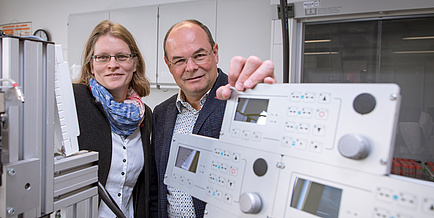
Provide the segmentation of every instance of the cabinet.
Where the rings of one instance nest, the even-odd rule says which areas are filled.
[[[210,30],[215,40],[219,45],[219,61],[218,65],[224,72],[228,72],[230,61],[233,56],[239,55],[245,57],[255,55],[264,60],[270,58],[272,12],[273,8],[269,1],[259,0],[200,0],[196,1],[187,1],[165,4],[145,6],[87,13],[71,14],[68,21],[68,54],[67,59],[71,68],[71,73],[74,78],[78,76],[80,72],[81,58],[84,45],[94,27],[101,21],[108,19],[123,25],[133,34],[145,60],[147,76],[150,80],[153,87],[168,88],[177,88],[176,84],[169,71],[164,60],[163,42],[166,32],[173,24],[186,19],[197,19],[206,25]]]

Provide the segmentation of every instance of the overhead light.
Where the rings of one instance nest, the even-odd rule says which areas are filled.
[[[316,43],[329,42],[332,40],[328,39],[324,39],[322,40],[306,40],[305,43]]]
[[[397,54],[423,54],[430,53],[434,53],[434,51],[396,51],[392,53]]]
[[[418,37],[407,37],[401,38],[404,40],[417,40],[430,39],[434,39],[434,36],[422,36]]]
[[[308,55],[332,55],[339,54],[339,52],[306,52],[303,54]]]

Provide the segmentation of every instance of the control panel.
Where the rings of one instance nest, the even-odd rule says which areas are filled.
[[[227,103],[220,138],[216,139],[195,135],[174,134],[165,180],[166,184],[184,191],[199,199],[207,202],[206,217],[283,217],[290,218],[323,217],[432,217],[434,213],[434,184],[418,180],[389,175],[392,159],[397,119],[400,105],[400,88],[394,84],[260,84],[253,89],[242,92],[233,92],[231,99]]]

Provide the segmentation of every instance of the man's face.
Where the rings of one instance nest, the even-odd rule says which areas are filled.
[[[198,26],[193,24],[188,23],[178,27],[174,28],[169,35],[166,42],[166,52],[167,56],[165,60],[173,77],[178,85],[184,93],[188,101],[193,99],[198,100],[212,87],[216,80],[217,76],[218,50],[218,46],[216,43],[213,49],[209,42],[205,31]]]

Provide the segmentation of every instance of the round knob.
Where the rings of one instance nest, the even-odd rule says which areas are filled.
[[[339,141],[338,145],[338,149],[341,155],[345,157],[357,160],[363,159],[368,156],[368,155],[370,151],[370,145],[367,139],[359,135],[353,134],[347,134],[342,137]]]
[[[366,93],[364,93],[359,95],[354,99],[353,103],[353,107],[356,112],[362,114],[362,115],[367,114],[373,111],[376,105],[376,101],[375,97],[370,94]]]
[[[242,212],[250,214],[256,214],[261,210],[262,204],[261,199],[258,194],[254,193],[243,193],[240,197],[239,204],[240,202],[240,208]]]

